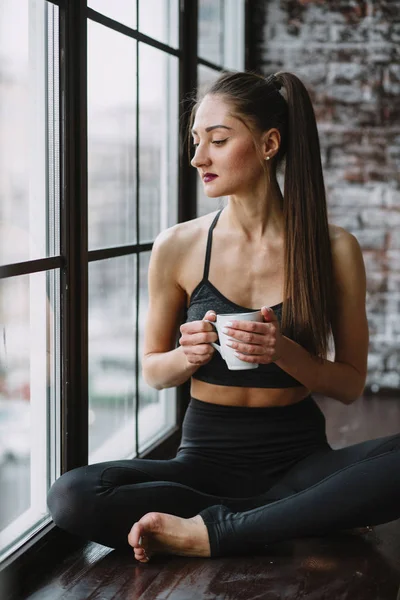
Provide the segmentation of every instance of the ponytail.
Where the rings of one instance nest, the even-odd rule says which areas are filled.
[[[325,189],[318,132],[313,107],[308,93],[302,82],[292,73],[277,73],[274,78],[285,90],[288,110],[283,210],[285,233],[285,296],[289,301],[283,306],[282,329],[290,331],[295,339],[302,345],[317,355],[323,357],[327,354],[333,314],[333,271]]]

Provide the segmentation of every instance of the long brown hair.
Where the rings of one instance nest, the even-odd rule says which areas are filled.
[[[285,274],[284,297],[281,327],[282,333],[295,340],[313,354],[322,358],[327,356],[334,315],[333,272],[325,190],[318,133],[314,111],[308,91],[298,77],[291,73],[279,72],[266,78],[251,72],[229,72],[221,75],[205,92],[202,97],[209,94],[222,96],[234,109],[234,115],[241,119],[251,131],[257,130],[262,132],[274,128],[279,129],[281,140],[279,151],[273,158],[271,166],[272,170],[284,164],[283,216],[285,240]],[[192,111],[189,127],[191,129],[200,100],[199,98]],[[283,88],[285,97],[279,92]]]

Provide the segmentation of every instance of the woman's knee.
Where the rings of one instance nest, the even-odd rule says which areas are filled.
[[[65,530],[70,532],[79,534],[81,528],[85,523],[90,513],[90,504],[89,497],[95,493],[95,486],[93,481],[93,477],[89,471],[90,467],[81,467],[67,472],[55,481],[48,493],[47,502],[51,515],[56,525]]]

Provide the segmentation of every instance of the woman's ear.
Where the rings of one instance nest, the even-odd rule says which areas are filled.
[[[272,158],[279,150],[281,139],[280,133],[278,129],[274,128],[264,133],[262,141],[263,143],[263,151],[264,159],[268,158],[266,157]]]

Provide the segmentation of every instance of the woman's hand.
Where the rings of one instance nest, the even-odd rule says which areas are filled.
[[[180,328],[181,336],[179,342],[189,363],[193,365],[201,366],[209,362],[214,354],[215,350],[211,343],[217,341],[218,337],[213,326],[209,322],[202,320],[182,324]],[[207,311],[204,318],[214,322],[216,321],[216,313],[213,311]]]
[[[265,322],[231,320],[231,326],[223,328],[223,332],[235,340],[225,342],[235,350],[235,355],[240,359],[246,362],[252,363],[267,364],[277,361],[281,357],[282,349],[282,342],[283,338],[277,318],[272,309],[263,306],[261,310]]]

